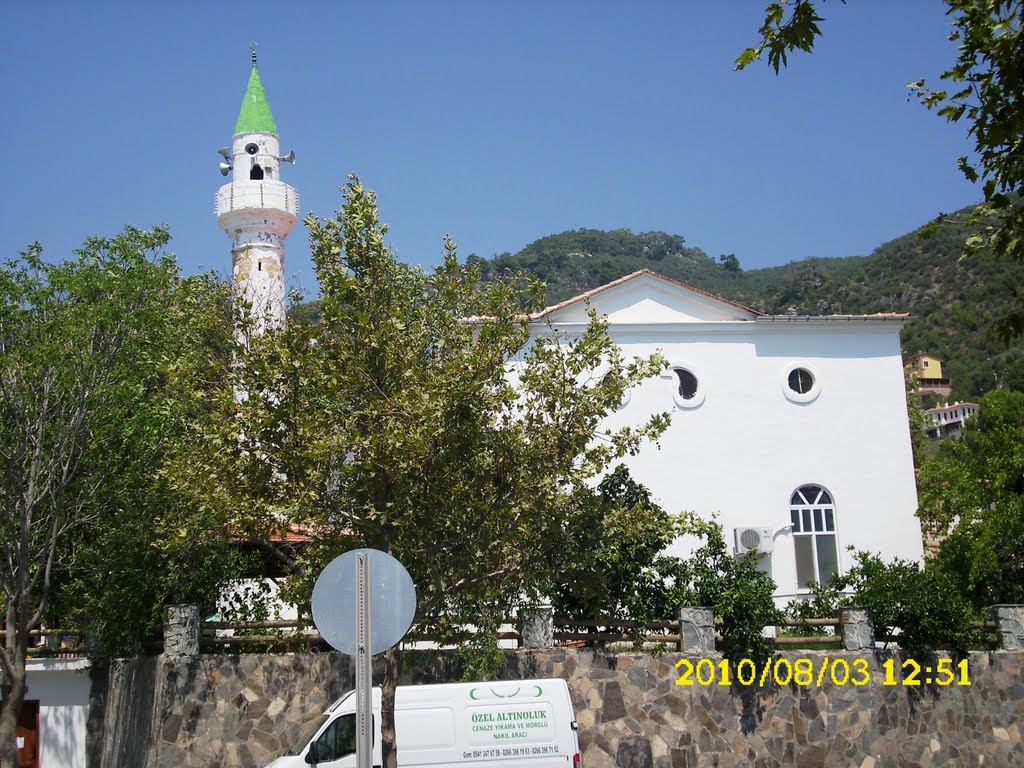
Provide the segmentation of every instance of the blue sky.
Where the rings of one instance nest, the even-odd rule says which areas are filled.
[[[573,228],[666,230],[711,254],[735,253],[745,269],[816,256],[860,255],[936,216],[979,198],[954,165],[970,149],[963,126],[950,126],[908,98],[906,82],[940,73],[955,57],[943,4],[935,0],[827,0],[823,37],[812,56],[797,56],[779,78],[765,64],[734,73],[733,58],[755,39],[766,0],[715,2],[425,1],[373,3],[5,3],[0,43],[0,95],[6,188],[0,218],[4,258],[38,238],[51,258],[62,258],[90,234],[114,234],[125,225],[169,224],[174,248],[186,270],[230,272],[229,239],[216,227],[212,197],[222,183],[216,150],[229,143],[248,76],[250,40],[257,40],[261,75],[286,152],[294,148],[299,162],[283,178],[300,190],[303,210],[328,215],[340,205],[339,188],[352,171],[376,192],[393,244],[403,261],[429,266],[438,262],[445,232],[454,235],[462,256],[516,251],[539,237]],[[286,270],[303,288],[315,287],[302,225],[289,237]]]

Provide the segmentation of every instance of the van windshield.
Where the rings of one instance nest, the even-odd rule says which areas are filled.
[[[294,748],[285,753],[288,755],[299,755],[306,746],[312,739],[330,716],[327,714],[323,714],[314,721],[310,723],[303,732],[301,737]]]

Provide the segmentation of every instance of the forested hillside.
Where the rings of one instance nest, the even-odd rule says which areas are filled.
[[[658,232],[635,234],[629,231],[574,230],[539,239],[516,254],[505,254],[480,262],[486,278],[510,270],[525,270],[547,282],[547,302],[551,305],[644,267],[771,314],[855,314],[881,312],[910,312],[916,319],[903,331],[903,349],[908,356],[924,350],[946,358],[956,400],[974,398],[994,387],[1000,369],[1024,356],[1024,345],[1018,342],[1008,349],[999,339],[992,325],[1009,305],[1024,280],[1024,266],[983,255],[960,260],[967,230],[953,219],[939,226],[935,234],[923,239],[912,233],[880,246],[870,256],[835,259],[811,259],[778,267],[745,271],[732,255],[722,255],[717,262],[699,248],[686,245],[684,237]]]

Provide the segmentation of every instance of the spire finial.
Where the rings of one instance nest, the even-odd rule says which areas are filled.
[[[255,68],[257,64],[257,44],[254,40],[250,42],[251,53],[252,67]]]

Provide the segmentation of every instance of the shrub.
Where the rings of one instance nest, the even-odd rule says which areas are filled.
[[[972,625],[974,618],[970,605],[947,574],[935,568],[922,568],[916,563],[898,559],[886,564],[876,555],[864,552],[855,552],[856,565],[846,574],[832,583],[839,589],[849,589],[853,592],[843,603],[871,609],[877,636],[891,635],[898,629],[898,644],[909,656],[918,657],[937,650],[963,653],[971,643],[974,633]]]

